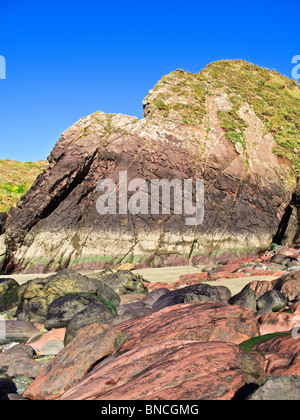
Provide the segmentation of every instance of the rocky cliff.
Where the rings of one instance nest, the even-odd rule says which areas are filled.
[[[231,254],[258,253],[268,248],[274,240],[292,242],[297,237],[299,196],[296,189],[300,167],[300,89],[298,83],[276,73],[240,60],[211,63],[197,75],[178,70],[162,78],[144,101],[144,117],[140,119],[123,115],[98,112],[82,119],[64,132],[48,158],[50,167],[39,176],[31,189],[9,213],[0,214],[0,268],[2,272],[46,272],[68,267],[77,268],[101,268],[127,261],[141,265],[157,265],[197,263],[205,259],[228,259]],[[204,196],[205,210],[203,223],[187,227],[185,214],[177,214],[171,199],[171,214],[135,214],[98,214],[96,205],[101,193],[96,190],[99,180],[111,179],[119,189],[119,174],[127,171],[128,182],[135,179],[152,180],[204,180]]]

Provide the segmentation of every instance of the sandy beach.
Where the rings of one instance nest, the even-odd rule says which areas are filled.
[[[186,274],[200,273],[203,267],[187,266],[180,267],[174,267],[152,268],[137,270],[132,271],[135,273],[143,276],[145,280],[154,283],[160,282],[162,283],[169,284],[178,281],[180,276]],[[253,276],[251,277],[246,277],[224,280],[215,281],[205,283],[213,286],[220,285],[228,287],[231,291],[232,295],[239,293],[249,282],[256,280],[261,280],[271,281],[277,278],[276,276]],[[4,278],[13,278],[21,285],[31,280],[38,278],[47,278],[55,273],[48,273],[46,274],[19,274],[6,276],[4,275],[0,276],[0,280]],[[81,272],[81,274],[90,274],[93,272]]]

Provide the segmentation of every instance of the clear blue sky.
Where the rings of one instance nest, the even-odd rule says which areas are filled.
[[[0,54],[5,57],[7,65],[7,80],[0,80],[0,159],[10,159],[24,161],[34,161],[46,158],[64,130],[84,116],[99,110],[108,113],[121,113],[142,117],[142,100],[162,76],[179,68],[192,72],[198,72],[211,62],[223,59],[243,59],[264,67],[275,69],[291,78],[292,57],[300,54],[299,0],[287,0],[283,2],[265,0],[245,2],[236,1],[162,0],[141,1],[49,0],[0,0]]]

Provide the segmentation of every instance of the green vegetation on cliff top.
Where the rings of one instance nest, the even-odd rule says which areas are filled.
[[[166,118],[171,109],[178,111],[184,123],[193,124],[201,124],[206,111],[205,103],[207,95],[213,95],[218,93],[226,93],[232,103],[232,111],[219,111],[218,116],[222,127],[228,139],[234,143],[239,142],[243,145],[244,141],[246,124],[237,113],[243,104],[248,103],[253,109],[255,113],[265,125],[265,134],[271,133],[277,143],[274,153],[278,156],[289,160],[292,170],[296,175],[300,176],[300,87],[297,82],[286,77],[273,70],[265,69],[242,60],[225,60],[212,63],[199,73],[195,74],[178,70],[162,78],[154,89],[157,94],[154,103],[154,110],[158,109]],[[166,106],[167,96],[161,87],[171,85],[172,93],[181,98],[179,103]]]
[[[0,160],[0,212],[6,212],[20,200],[21,196],[25,194],[31,187],[37,176],[45,170],[48,166],[48,162],[44,161],[34,162],[19,162],[7,160]]]

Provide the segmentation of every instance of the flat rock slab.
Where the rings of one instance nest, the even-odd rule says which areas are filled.
[[[25,391],[24,397],[33,400],[52,400],[58,398],[68,389],[73,386],[85,376],[92,366],[103,358],[116,352],[122,347],[126,338],[126,334],[107,325],[92,324],[86,328],[46,366],[40,374]]]
[[[118,325],[118,329],[126,332],[127,336],[127,340],[122,349],[126,350],[163,340],[177,340],[212,341],[220,341],[231,342],[237,344],[259,335],[259,328],[257,320],[251,310],[237,306],[222,303],[208,302],[197,302],[189,304],[181,304],[165,308],[160,311],[138,319],[127,321]]]
[[[220,342],[206,343],[187,341],[161,341],[126,352],[109,363],[95,368],[78,384],[63,395],[61,400],[201,400],[231,400],[246,383],[252,382],[260,384],[266,380],[263,368],[264,360],[260,354],[251,352],[244,352],[237,346],[233,344]]]

